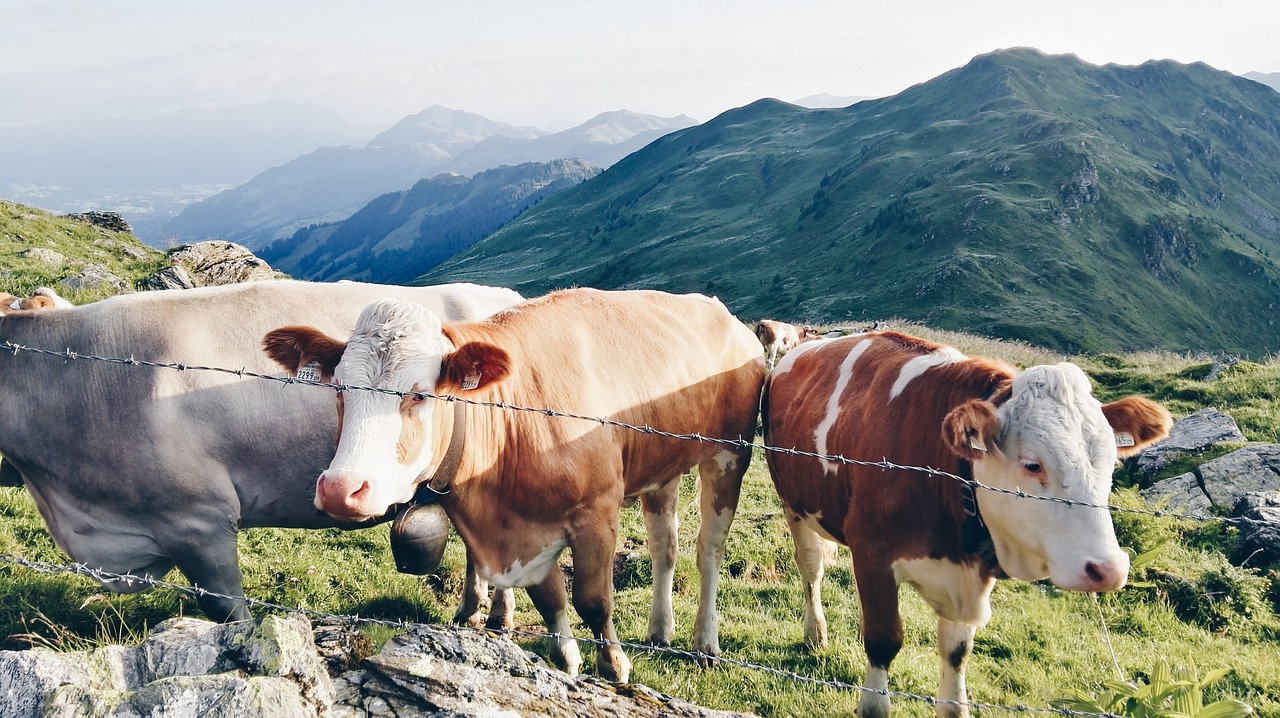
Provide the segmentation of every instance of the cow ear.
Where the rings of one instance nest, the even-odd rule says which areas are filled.
[[[1103,406],[1102,410],[1115,435],[1119,458],[1125,458],[1137,454],[1148,446],[1166,437],[1172,425],[1172,417],[1164,406],[1143,397],[1131,396]]]
[[[1001,455],[996,440],[1000,430],[1000,420],[992,403],[980,400],[971,400],[953,409],[945,418],[942,425],[942,438],[952,452],[962,458],[973,461],[985,458],[990,454]]]
[[[449,388],[455,387],[464,391],[476,390],[504,380],[510,372],[510,357],[506,351],[494,345],[481,342],[468,342],[443,358],[442,381]]]
[[[311,327],[291,326],[270,331],[263,339],[263,348],[265,353],[289,372],[300,377],[310,378],[304,370],[310,365],[321,381],[328,381],[332,378],[347,344],[334,339]]]

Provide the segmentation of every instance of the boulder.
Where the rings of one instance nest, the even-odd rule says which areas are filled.
[[[230,624],[216,624],[192,618],[175,618],[161,624],[137,647],[107,646],[90,651],[59,653],[40,649],[0,652],[0,715],[12,718],[55,718],[89,716],[204,715],[281,718],[325,715],[334,698],[332,682],[315,649],[309,622],[302,616],[288,615]]]
[[[180,265],[174,265],[161,270],[142,281],[140,285],[143,290],[187,289],[199,286],[195,278],[184,268]]]
[[[93,291],[108,289],[118,292],[128,290],[128,284],[125,280],[112,273],[104,266],[100,264],[91,264],[76,274],[65,278],[60,281],[61,285],[73,290],[86,290]]]
[[[1230,510],[1243,495],[1251,492],[1280,490],[1280,444],[1260,444],[1245,447],[1201,465],[1197,470],[1206,493],[1214,507]]]
[[[179,247],[169,254],[173,265],[183,267],[195,280],[198,286],[212,286],[273,279],[274,273],[267,263],[242,246],[231,242],[212,240]]]
[[[1234,419],[1229,415],[1209,407],[1175,421],[1168,437],[1140,453],[1135,462],[1145,476],[1150,476],[1166,466],[1181,455],[1198,452],[1218,443],[1247,441],[1246,437],[1241,433]]]
[[[60,268],[67,264],[67,257],[59,252],[51,249],[37,247],[25,250],[18,255],[22,257],[35,260],[54,268]]]
[[[701,708],[638,685],[613,685],[591,677],[572,678],[539,662],[506,637],[456,628],[418,626],[388,641],[377,655],[369,656],[370,641],[349,624],[324,624],[313,629],[303,616],[287,615],[223,625],[182,617],[160,624],[139,647],[109,646],[85,652],[59,653],[41,649],[0,653],[0,714],[8,718],[114,717],[201,715],[274,718],[394,716],[404,718],[447,716],[454,718],[529,715],[560,716],[607,715],[619,718],[727,718],[746,715]],[[316,643],[323,645],[323,660]]]
[[[1165,502],[1164,507],[1173,513],[1202,518],[1211,516],[1211,501],[1201,485],[1198,477],[1192,473],[1187,473],[1155,483],[1151,487],[1140,492],[1145,499],[1154,504]]]
[[[112,231],[132,233],[132,228],[119,213],[112,211],[91,211],[83,213],[77,213],[64,215],[69,218],[86,222]]]
[[[1253,492],[1240,496],[1232,510],[1232,517],[1247,519],[1239,524],[1241,547],[1245,565],[1259,566],[1280,565],[1280,491]]]

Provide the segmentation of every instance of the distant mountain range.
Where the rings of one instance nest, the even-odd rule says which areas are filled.
[[[1266,85],[1280,92],[1280,72],[1271,72],[1269,73],[1257,72],[1244,73],[1243,77],[1247,78]]]
[[[444,172],[470,174],[501,165],[575,157],[604,167],[668,132],[695,124],[689,117],[658,118],[625,111],[604,113],[577,127],[557,133],[496,122],[473,113],[436,106],[400,121],[361,148],[327,146],[261,173],[244,184],[191,205],[165,226],[165,233],[186,242],[218,236],[258,250],[277,239],[288,238],[301,227],[344,219],[381,194],[406,189],[418,180]]]
[[[574,284],[607,288],[645,287],[716,294],[745,320],[766,316],[834,324],[900,317],[1073,351],[1155,348],[1261,355],[1280,351],[1280,262],[1280,94],[1264,85],[1199,64],[1151,61],[1140,66],[1095,66],[1070,55],[1051,56],[1025,48],[992,53],[892,97],[863,101],[842,110],[809,110],[777,101],[760,101],[655,141],[593,179],[549,197],[483,241],[429,272],[418,281],[478,281],[511,286],[529,295]]]
[[[793,100],[792,104],[812,109],[829,108],[843,108],[864,100],[875,99],[875,96],[839,96],[826,93],[820,93]]]
[[[411,189],[382,195],[342,222],[304,227],[289,238],[276,241],[258,254],[275,268],[298,278],[317,280],[349,279],[382,283],[406,283],[461,250],[467,248],[548,195],[597,175],[602,168],[580,160],[555,160],[551,162],[531,162],[481,171],[472,177],[448,174],[418,181]]]
[[[171,112],[140,111],[124,115],[96,117],[92,124],[81,119],[0,130],[0,196],[59,212],[80,212],[94,208],[122,212],[141,236],[154,238],[160,227],[186,204],[239,184],[272,165],[278,164],[321,146],[366,141],[373,133],[350,127],[340,117],[317,106],[274,102],[208,110],[192,108]]]

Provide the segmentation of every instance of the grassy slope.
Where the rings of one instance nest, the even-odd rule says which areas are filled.
[[[645,287],[716,293],[744,318],[770,316],[814,322],[839,322],[894,315],[952,329],[974,330],[1075,352],[1162,348],[1266,355],[1280,349],[1280,335],[1270,321],[1280,269],[1280,96],[1267,87],[1202,66],[1162,62],[1136,67],[1093,67],[1074,58],[1019,50],[994,53],[898,95],[837,110],[809,110],[766,99],[653,143],[587,183],[553,196],[486,240],[429,273],[427,279],[504,282],[530,295],[573,284],[610,288]]]
[[[131,284],[168,265],[164,253],[144,245],[132,234],[111,231],[85,222],[55,215],[38,209],[0,200],[0,289],[22,297],[30,296],[37,286],[50,286],[76,304],[103,298],[109,292],[73,291],[58,285],[58,281],[79,271],[89,264],[99,264]],[[23,252],[33,248],[45,248],[58,252],[71,260],[63,267],[54,267],[35,259],[19,256]],[[124,251],[131,247],[140,258],[134,258]]]
[[[748,474],[738,518],[731,534],[721,596],[722,644],[727,656],[820,678],[860,683],[865,661],[857,636],[857,605],[845,551],[840,565],[829,569],[823,592],[833,641],[828,649],[812,653],[801,646],[802,597],[780,506],[759,456]],[[452,615],[465,566],[458,541],[451,545],[440,577],[413,578],[393,572],[385,527],[352,532],[257,529],[243,533],[240,553],[246,572],[246,592],[253,598],[347,614],[443,623]],[[1121,671],[1129,679],[1146,674],[1160,655],[1179,666],[1193,660],[1202,672],[1229,665],[1237,671],[1210,692],[1214,698],[1229,694],[1255,705],[1261,715],[1280,715],[1280,629],[1274,613],[1280,596],[1273,574],[1269,601],[1216,606],[1222,621],[1198,620],[1160,589],[1132,587],[1100,599]],[[1115,676],[1096,608],[1086,596],[1060,593],[1044,583],[1002,582],[994,594],[995,618],[978,636],[969,674],[971,699],[999,704],[1044,706],[1067,686],[1090,689]],[[86,579],[46,576],[0,566],[0,622],[6,635],[35,632],[41,642],[70,648],[101,640],[133,640],[151,623],[178,613],[200,615],[192,601],[166,590],[86,601],[102,592]],[[1080,360],[1101,382],[1098,393],[1109,399],[1137,386],[1168,402],[1180,414],[1210,403],[1237,415],[1250,439],[1276,440],[1275,387],[1280,386],[1280,362],[1240,365],[1218,382],[1204,382],[1205,360],[1169,355],[1099,356]],[[778,715],[851,715],[857,695],[806,686],[758,672],[726,666],[703,672],[678,657],[636,655],[633,680],[701,704]],[[1196,548],[1225,538],[1195,525],[1178,527],[1171,521],[1121,515],[1117,521],[1122,543],[1140,552],[1170,542],[1154,567],[1198,581],[1206,571],[1232,572],[1218,552]],[[892,689],[932,695],[937,683],[933,613],[908,589],[902,590],[907,642],[890,678]],[[645,633],[650,596],[642,519],[637,509],[626,509],[619,544],[639,556],[619,572],[616,619],[622,640],[639,641]],[[0,488],[0,551],[62,563],[25,491]],[[686,477],[681,521],[682,551],[677,576],[677,647],[687,646],[698,586],[692,551],[698,520],[693,479]],[[1057,360],[1058,356],[1040,349],[913,327],[972,352],[998,355],[1020,365]],[[541,631],[538,616],[521,592],[517,625]],[[897,701],[901,715],[933,715],[924,703]],[[1232,574],[1238,584],[1266,591],[1266,579]],[[1138,505],[1130,492],[1115,498],[1124,505]],[[531,640],[530,647],[545,654],[545,647]],[[11,637],[7,648],[24,644]]]

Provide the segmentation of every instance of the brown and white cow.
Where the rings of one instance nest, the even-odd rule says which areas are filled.
[[[802,342],[818,338],[817,332],[811,327],[807,325],[799,325],[773,320],[765,319],[759,321],[755,327],[755,333],[765,350],[767,366],[772,368],[781,356]]]
[[[31,297],[25,299],[17,297],[7,292],[0,292],[0,316],[10,311],[47,309],[52,308],[72,308],[73,304],[56,293],[53,289],[46,287],[38,287]]]
[[[952,348],[891,331],[807,343],[790,352],[775,368],[765,389],[764,420],[766,443],[824,455],[936,468],[989,486],[1105,506],[1116,457],[1131,455],[1166,435],[1172,419],[1163,406],[1135,396],[1102,406],[1094,397],[1085,373],[1071,363],[1033,367],[1021,372],[994,360],[967,357]],[[975,631],[990,619],[990,594],[996,578],[1049,579],[1063,589],[1092,592],[1115,590],[1125,585],[1130,560],[1117,544],[1108,511],[975,489],[977,512],[967,512],[965,486],[956,479],[907,470],[886,470],[771,452],[767,463],[786,509],[806,596],[805,638],[813,646],[827,642],[819,589],[830,539],[850,547],[859,598],[863,641],[868,657],[867,688],[886,690],[889,665],[902,646],[903,630],[898,608],[898,585],[910,583],[938,615],[938,651],[942,661],[939,716],[965,715],[964,671]],[[862,718],[888,715],[888,696],[864,691],[857,710]]]
[[[566,615],[565,584],[556,559],[567,546],[573,555],[572,599],[576,610],[601,642],[597,654],[601,674],[625,683],[631,666],[614,631],[612,569],[621,505],[638,497],[645,516],[655,584],[647,639],[668,644],[674,625],[671,596],[677,547],[676,501],[681,473],[697,464],[701,480],[701,516],[697,561],[701,577],[700,605],[694,627],[694,648],[715,656],[719,651],[715,600],[724,547],[751,449],[670,438],[589,421],[425,398],[346,390],[339,401],[340,435],[336,456],[317,482],[316,507],[349,521],[384,514],[390,505],[410,500],[421,481],[447,492],[439,499],[472,554],[481,575],[498,587],[525,586],[551,632],[559,635],[552,652],[567,672],[576,673],[582,661]],[[298,347],[339,383],[436,394],[599,417],[681,434],[748,439],[753,435],[764,371],[761,347],[751,332],[713,298],[648,291],[612,292],[576,288],[528,301],[480,322],[448,324],[409,301],[386,301],[367,306],[347,344],[300,326],[274,331],[265,342]],[[460,431],[464,439],[457,460],[447,460],[452,437]],[[448,477],[434,476],[440,463],[454,466]],[[287,369],[293,352],[283,352]]]

